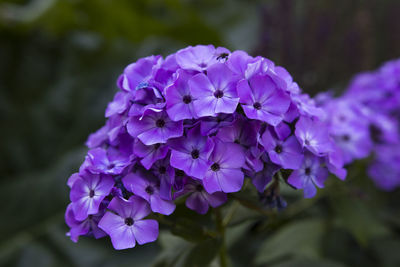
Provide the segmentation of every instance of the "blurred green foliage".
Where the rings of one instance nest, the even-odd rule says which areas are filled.
[[[1,0],[0,5],[0,211],[0,266],[152,266],[203,266],[209,264],[216,266],[215,256],[220,245],[218,240],[204,234],[205,229],[212,229],[213,214],[197,217],[193,212],[183,211],[171,217],[173,235],[168,231],[162,231],[160,242],[125,251],[114,251],[108,239],[96,240],[82,238],[77,245],[67,239],[63,215],[68,199],[67,177],[76,171],[86,152],[83,144],[87,136],[103,124],[105,107],[116,91],[115,80],[126,65],[140,57],[158,53],[166,55],[188,45],[205,44],[223,45],[232,50],[243,49],[254,55],[263,55],[286,67],[307,93],[313,94],[331,88],[340,91],[355,72],[375,68],[385,60],[400,56],[400,2],[396,0],[274,0],[268,1],[246,0],[114,0],[21,0],[9,1]],[[228,249],[232,266],[400,266],[400,200],[398,191],[389,193],[379,192],[363,173],[364,165],[361,163],[350,172],[355,173],[347,182],[333,181],[314,200],[302,200],[300,194],[291,190],[284,191],[290,206],[280,214],[274,211],[257,212],[231,202],[222,211],[225,216],[235,209],[226,234]],[[247,192],[247,204],[258,205],[254,192]],[[190,239],[202,240],[198,245]]]

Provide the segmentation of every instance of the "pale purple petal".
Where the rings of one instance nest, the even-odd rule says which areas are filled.
[[[153,242],[157,239],[159,231],[158,228],[159,228],[158,223],[156,220],[143,220],[139,221],[135,221],[133,225],[132,230],[138,244],[142,245],[146,243]]]

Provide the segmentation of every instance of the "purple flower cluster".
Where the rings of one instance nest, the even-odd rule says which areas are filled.
[[[136,243],[142,244],[154,241],[158,235],[158,222],[153,219],[144,219],[151,213],[169,215],[175,211],[174,199],[185,197],[187,207],[201,214],[206,214],[210,207],[217,207],[227,201],[229,193],[240,192],[245,178],[251,179],[258,191],[263,192],[279,170],[285,169],[288,174],[285,181],[296,189],[303,189],[305,198],[314,197],[317,187],[322,189],[330,171],[343,180],[346,175],[340,151],[336,146],[327,123],[323,121],[325,112],[316,106],[313,99],[303,93],[286,70],[263,57],[252,57],[242,51],[231,52],[220,47],[198,45],[194,47],[187,47],[168,57],[154,56],[143,58],[127,66],[117,83],[120,90],[108,106],[105,114],[108,119],[105,125],[89,137],[87,145],[90,149],[78,173],[72,175],[69,180],[71,202],[66,213],[66,220],[71,229],[69,233],[72,240],[76,241],[80,235],[92,235],[97,238],[109,235],[115,248],[122,249],[134,247]]]
[[[326,120],[330,126],[330,132],[340,150],[345,164],[349,164],[355,160],[365,158],[373,154],[373,161],[368,170],[369,175],[373,180],[377,186],[385,190],[391,190],[400,186],[400,136],[399,132],[400,114],[400,60],[396,60],[385,63],[378,71],[363,73],[356,76],[343,96],[335,99],[328,94],[322,94],[317,98],[328,115]]]

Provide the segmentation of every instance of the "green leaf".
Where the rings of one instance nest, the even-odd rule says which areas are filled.
[[[343,267],[346,266],[340,263],[328,260],[324,260],[320,259],[319,260],[301,259],[292,259],[294,260],[289,260],[281,263],[272,265],[272,267]]]
[[[183,264],[185,258],[188,253],[190,248],[193,247],[193,243],[188,242],[183,239],[173,235],[167,231],[161,231],[158,239],[162,249],[161,253],[157,257],[153,266],[158,267],[173,267],[178,266]]]
[[[208,266],[218,253],[221,245],[221,241],[218,239],[208,239],[194,246],[190,251],[186,258],[185,265],[183,266],[194,266],[199,267],[204,266]]]
[[[370,240],[387,235],[389,234],[389,230],[377,217],[373,212],[370,206],[369,206],[364,202],[357,198],[346,197],[342,196],[339,196],[332,199],[332,204],[336,214],[336,222],[339,226],[344,228],[352,234],[354,238],[358,241],[360,245],[367,245]]]
[[[324,225],[322,219],[308,219],[301,221],[295,221],[285,226],[266,239],[262,244],[257,254],[256,263],[261,264],[269,263],[275,261],[288,257],[292,257],[299,256],[309,258],[317,258],[320,253],[320,243],[322,235],[324,231]]]

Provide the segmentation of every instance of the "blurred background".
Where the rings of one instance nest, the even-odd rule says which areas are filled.
[[[188,45],[207,44],[245,50],[252,55],[262,55],[287,68],[304,91],[312,95],[330,89],[340,93],[355,73],[376,68],[385,61],[400,56],[400,0],[275,0],[267,1],[245,0],[34,0],[0,0],[0,266],[151,266],[156,262],[161,266],[179,266],[162,259],[166,248],[171,250],[178,243],[175,237],[165,234],[160,242],[125,251],[114,251],[108,239],[98,240],[83,238],[75,245],[65,235],[64,211],[69,199],[66,183],[68,176],[78,169],[86,151],[84,143],[88,135],[104,124],[104,111],[117,89],[115,81],[125,66],[141,57],[156,54],[166,55]],[[332,182],[322,198],[297,202],[289,197],[289,210],[272,217],[257,218],[233,230],[228,245],[233,266],[400,266],[400,192],[379,192],[365,175],[361,164],[346,184]]]

